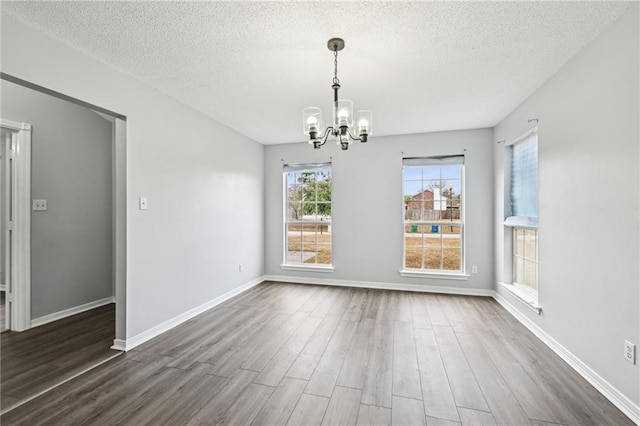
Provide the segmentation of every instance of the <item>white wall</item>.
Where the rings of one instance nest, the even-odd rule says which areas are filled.
[[[112,279],[112,207],[111,166],[112,136],[111,123],[90,110],[2,80],[1,85],[1,111],[4,119],[32,124],[31,159],[31,194],[33,199],[47,199],[48,211],[32,211],[31,216],[31,315],[34,319],[113,296]]]
[[[322,279],[444,287],[451,288],[491,289],[493,285],[492,248],[493,235],[492,222],[492,178],[491,129],[474,130],[387,137],[372,137],[367,144],[354,143],[347,152],[341,151],[334,142],[328,142],[321,150],[315,150],[308,144],[288,144],[267,146],[265,163],[266,209],[266,273],[270,275]],[[408,157],[462,154],[465,149],[466,201],[467,220],[466,224],[467,270],[473,265],[479,266],[479,274],[471,276],[468,281],[401,277],[403,232],[402,157]],[[282,169],[283,163],[297,163],[329,161],[331,157],[333,168],[333,201],[332,216],[333,238],[333,263],[336,269],[333,273],[286,271],[280,268],[283,258],[283,184]]]
[[[126,180],[127,184],[127,306],[125,335],[115,336],[119,339],[129,339],[263,275],[264,270],[263,215],[263,174],[264,148],[257,143],[98,61],[60,43],[3,14],[2,19],[2,71],[17,77],[127,116]],[[140,196],[149,197],[149,210],[137,210]],[[245,265],[244,272],[237,272],[240,261]]]
[[[640,401],[640,375],[638,365],[632,365],[623,359],[623,343],[625,339],[640,345],[639,200],[639,54],[638,5],[634,4],[624,16],[586,47],[561,70],[495,128],[494,141],[512,140],[529,129],[528,119],[539,118],[539,302],[543,310],[539,317],[525,307],[498,286],[498,292],[544,331],[637,405]],[[506,262],[503,249],[504,189],[503,144],[496,144],[494,149],[495,177],[496,280],[502,280]],[[601,194],[607,194],[611,208],[602,208]]]

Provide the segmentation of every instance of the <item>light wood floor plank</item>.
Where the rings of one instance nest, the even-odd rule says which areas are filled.
[[[504,338],[498,338],[495,334],[488,332],[480,332],[478,340],[486,350],[517,400],[529,418],[554,423],[564,423],[569,420],[563,413],[563,409],[554,398],[545,393],[525,371],[516,358],[511,357]]]
[[[433,417],[428,417],[426,418],[427,424],[429,426],[461,426],[461,423],[455,421],[444,419]]]
[[[336,383],[345,357],[352,342],[355,331],[356,331],[357,323],[349,321],[341,321],[336,330],[331,340],[327,346],[312,375],[305,390],[305,393],[328,397],[332,395]]]
[[[426,300],[427,310],[432,325],[437,326],[450,326],[450,324],[437,296],[439,295],[429,294],[425,296]]]
[[[414,328],[419,328],[432,329],[432,324],[428,312],[426,302],[426,298],[423,294],[417,293],[410,293],[408,296],[410,299],[411,314],[412,318],[412,323]]]
[[[472,370],[489,406],[490,410],[497,422],[501,424],[525,424],[529,423],[528,417],[502,377],[486,352],[475,336],[465,333],[457,333],[458,340],[465,353]]]
[[[465,316],[460,305],[460,298],[456,298],[448,297],[443,295],[439,295],[438,300],[440,301],[446,316],[450,324],[452,329],[456,332],[469,332],[469,328],[467,324]]]
[[[211,400],[196,413],[189,422],[192,424],[216,424],[225,422],[230,414],[230,409],[239,397],[251,383],[253,379],[257,376],[256,372],[239,369],[229,378]]]
[[[365,304],[368,298],[368,289],[355,289],[355,290],[343,315],[342,320],[351,321],[359,321],[363,319],[364,313]]]
[[[422,392],[422,397],[425,409],[425,414],[429,416],[457,421],[459,420],[458,412],[441,356],[436,341],[433,330],[416,329],[415,333]]]
[[[393,395],[401,396],[416,399],[422,399],[422,394],[414,334],[414,330],[411,323],[401,322],[394,323],[393,381]]]
[[[395,396],[393,396],[392,409],[392,424],[400,426],[409,425],[426,425],[426,420],[422,400],[412,399]]]
[[[361,404],[359,409],[357,423],[358,426],[384,426],[391,425],[391,409],[387,408],[370,405]]]
[[[273,425],[285,425],[295,408],[303,392],[307,382],[303,380],[290,378],[285,378],[276,389],[255,419],[252,424],[268,426]]]
[[[254,382],[272,386],[277,386],[291,367],[311,337],[324,319],[315,317],[307,317],[300,326],[262,370]]]
[[[310,379],[320,359],[340,322],[340,317],[336,316],[326,316],[307,343],[302,351],[288,371],[286,375],[290,377],[306,380]]]
[[[301,311],[293,314],[285,321],[284,325],[271,334],[266,341],[257,341],[241,368],[261,372],[290,337],[291,337],[304,321],[309,314]]]
[[[463,408],[458,409],[461,421],[463,426],[495,426],[496,422],[491,413],[475,410]]]
[[[238,397],[228,411],[223,423],[232,425],[250,425],[259,413],[274,391],[274,388],[259,384],[251,383]],[[215,422],[217,425],[223,422]]]
[[[328,315],[334,304],[339,301],[340,292],[340,288],[329,288],[328,290],[317,306],[314,310],[310,315],[313,317],[318,317],[323,318]]]
[[[392,399],[393,371],[393,325],[389,323],[383,323],[381,324],[376,324],[373,330],[373,337],[371,343],[370,355],[367,366],[362,395],[362,404],[374,405],[391,408]]]
[[[356,425],[362,391],[360,390],[336,386],[326,411],[322,424],[328,426],[339,425],[343,426]]]
[[[434,327],[434,332],[439,351],[441,355],[449,381],[456,405],[460,407],[471,408],[489,412],[488,406],[461,348],[452,329],[448,327]]]
[[[354,388],[363,389],[364,385],[364,380],[369,358],[371,347],[371,343],[375,321],[372,319],[363,319],[358,325],[353,342],[345,358],[337,383],[337,385]]]
[[[252,328],[240,335],[236,335],[236,339],[232,341],[225,351],[211,355],[203,361],[215,366],[215,374],[229,377],[237,368],[240,368],[251,355],[272,340],[273,336],[280,331],[291,318],[291,315],[278,313],[274,313],[273,316],[262,323],[254,323]]]
[[[313,395],[303,394],[300,398],[296,406],[287,423],[288,426],[314,426],[321,425],[327,408],[329,403],[329,398],[322,397]]]

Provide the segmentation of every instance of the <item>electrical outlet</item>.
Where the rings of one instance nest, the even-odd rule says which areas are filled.
[[[472,274],[478,274],[478,266],[474,266],[476,265],[472,266]]]
[[[32,210],[35,211],[46,211],[47,209],[47,200],[37,199],[33,199],[32,202]]]
[[[626,360],[633,364],[635,364],[635,344],[632,343],[628,341],[625,341],[624,350],[625,348],[624,356]]]
[[[243,265],[241,262],[238,266],[238,268],[239,272],[243,272]]]
[[[145,197],[140,197],[139,200],[139,209],[142,210],[147,210],[148,208],[148,199]]]

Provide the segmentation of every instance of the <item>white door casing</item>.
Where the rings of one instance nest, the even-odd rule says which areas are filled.
[[[6,172],[2,179],[8,196],[5,210],[2,218],[5,222],[6,236],[5,256],[7,260],[5,268],[6,283],[6,296],[7,310],[10,316],[8,323],[12,331],[23,331],[31,328],[31,281],[30,277],[31,267],[30,261],[31,201],[31,125],[26,123],[20,123],[0,118],[1,127],[11,132],[6,158]]]

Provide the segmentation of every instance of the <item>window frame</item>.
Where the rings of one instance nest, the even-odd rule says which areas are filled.
[[[450,279],[455,280],[468,280],[469,276],[466,271],[466,227],[465,208],[466,204],[465,159],[465,155],[450,155],[446,156],[430,156],[410,158],[402,158],[402,189],[401,193],[402,201],[402,255],[400,275],[404,277]],[[442,176],[442,168],[449,166],[460,166],[460,192],[459,218],[455,221],[446,222],[431,220],[407,221],[406,214],[405,185],[406,185],[405,172],[406,168],[422,168],[431,167],[440,169],[439,176],[440,181],[445,180]],[[442,227],[450,226],[459,227],[460,231],[460,269],[453,270],[443,269],[411,268],[406,265],[407,246],[406,241],[406,226],[439,226],[441,263],[444,249]],[[421,178],[423,189],[425,179]],[[439,201],[433,200],[434,204]]]
[[[311,163],[285,164],[283,168],[283,230],[282,234],[283,242],[283,248],[281,269],[286,270],[309,270],[325,272],[333,272],[335,269],[333,265],[334,257],[333,218],[333,170],[332,163]],[[323,171],[328,171],[331,182],[331,214],[329,220],[317,219],[319,220],[289,220],[288,209],[289,205],[288,182],[288,176],[293,173],[319,173]],[[321,227],[326,225],[331,231],[331,241],[330,245],[331,255],[331,263],[327,264],[321,263],[294,263],[289,260],[288,233],[289,225],[308,225]],[[317,195],[318,191],[316,179],[316,186],[315,191],[316,197],[315,204],[318,204]],[[317,257],[319,253],[317,237],[315,244]]]
[[[500,282],[501,287],[507,290],[526,305],[540,315],[542,308],[538,305],[539,291],[539,233],[538,228],[539,206],[539,153],[538,144],[539,136],[538,127],[536,126],[506,145],[505,152],[504,175],[509,177],[505,180],[504,191],[505,209],[504,230],[511,233],[508,241],[505,234],[505,245],[504,249],[505,261],[504,282]],[[514,148],[516,144],[524,142],[535,134],[536,139],[536,207],[535,217],[521,216],[513,216],[513,188]],[[525,283],[518,281],[516,265],[517,260],[516,247],[516,238],[518,230],[535,232],[535,262],[531,259],[524,260],[535,264],[535,289]]]

